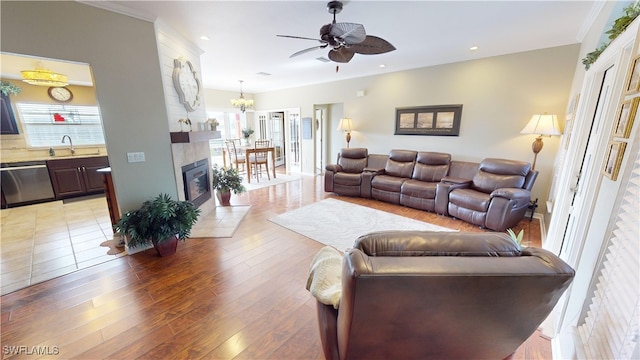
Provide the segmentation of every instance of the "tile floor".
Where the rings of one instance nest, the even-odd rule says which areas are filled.
[[[109,256],[107,252],[115,252],[108,247],[100,246],[106,241],[114,239],[105,197],[94,198],[66,203],[59,201],[0,210],[1,229],[0,234],[0,294],[5,294],[27,286],[125,255],[124,251]]]
[[[232,237],[251,207],[248,205],[236,205],[232,206],[217,206],[215,209],[205,216],[201,216],[193,227],[190,234],[192,238],[219,238]]]
[[[95,198],[73,201],[66,204],[59,201],[0,210],[0,296],[13,291],[128,254],[123,248],[117,250],[114,245],[118,239],[114,240],[105,196]],[[231,237],[251,206],[242,206],[222,207],[218,206],[208,215],[200,219],[192,231],[191,237]]]

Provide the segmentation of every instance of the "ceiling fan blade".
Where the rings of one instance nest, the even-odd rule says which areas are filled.
[[[297,36],[285,35],[275,35],[278,37],[292,38],[297,39],[310,40],[317,41],[322,43],[326,42],[320,39],[310,38]]]
[[[350,23],[336,23],[332,24],[329,32],[333,37],[337,37],[343,39],[346,44],[356,44],[361,42],[365,40],[367,35],[366,34],[364,26],[362,24]]]
[[[288,57],[292,58],[315,50],[320,49],[327,47],[328,44],[323,44],[323,45],[311,47],[311,48],[304,49],[293,54]]]
[[[349,49],[345,47],[342,47],[338,49],[332,49],[329,53],[328,55],[329,59],[335,62],[342,63],[347,63],[352,59],[355,54],[354,52]]]
[[[364,41],[360,43],[350,45],[349,48],[353,52],[361,54],[380,54],[392,51],[396,49],[392,44],[385,40],[376,36],[368,35]]]

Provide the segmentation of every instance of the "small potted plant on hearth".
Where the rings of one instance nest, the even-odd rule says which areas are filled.
[[[212,187],[216,192],[218,200],[222,206],[229,206],[230,202],[231,192],[237,194],[245,192],[246,188],[242,184],[243,178],[238,174],[237,170],[231,167],[227,168],[221,168],[216,165],[212,170]]]
[[[188,237],[193,226],[196,222],[201,211],[191,202],[174,200],[167,194],[161,194],[151,200],[145,201],[139,209],[131,211],[125,213],[114,227],[116,232],[127,238],[127,245],[132,248],[143,246],[153,245],[160,256],[166,256],[175,253],[178,240],[184,240]]]

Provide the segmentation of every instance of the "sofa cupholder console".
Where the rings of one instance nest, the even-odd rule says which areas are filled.
[[[336,164],[327,165],[324,177],[324,191],[349,196],[368,198],[451,216],[494,231],[503,231],[514,226],[523,218],[530,203],[531,191],[538,173],[526,162],[505,159],[487,158],[478,163],[452,160],[450,154],[434,152],[392,149],[388,155],[368,154],[367,148],[347,148],[340,151]]]

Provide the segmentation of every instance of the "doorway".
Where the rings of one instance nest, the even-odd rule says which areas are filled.
[[[269,114],[269,119],[268,126],[270,134],[269,138],[271,139],[275,150],[275,166],[277,167],[285,165],[286,162],[285,153],[286,148],[284,138],[284,112],[274,112]]]
[[[299,173],[301,171],[300,134],[300,120],[299,109],[292,109],[276,110],[260,112],[255,112],[255,127],[257,134],[256,138],[269,139],[271,140],[275,150],[275,167],[285,166],[287,172]]]
[[[612,74],[612,68],[608,68],[602,74],[602,78],[592,119],[587,131],[587,137],[583,140],[586,145],[582,154],[580,164],[577,175],[575,177],[575,182],[567,193],[571,211],[568,212],[568,216],[564,228],[564,235],[560,244],[558,254],[563,255],[567,250],[567,246],[565,239],[575,237],[574,233],[578,231],[576,220],[581,218],[585,203],[585,197],[586,193],[583,189],[594,186],[588,183],[587,175],[593,172],[594,161],[593,161],[596,149],[590,141],[593,135],[598,135],[602,128],[603,124],[603,112],[609,102],[615,78]]]
[[[317,107],[315,110],[315,175],[322,175],[325,164],[326,159],[325,148],[325,138],[326,112],[327,114],[326,107]]]
[[[286,150],[284,126],[284,112],[271,112],[263,114],[257,114],[257,120],[258,124],[257,127],[259,139],[266,139],[270,140],[274,148],[275,162],[274,166],[277,167],[286,165]]]

